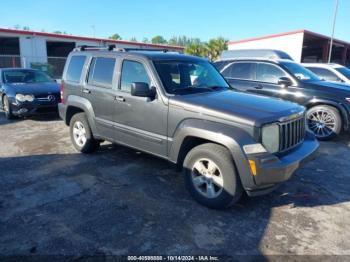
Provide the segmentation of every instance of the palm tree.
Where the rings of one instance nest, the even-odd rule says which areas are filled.
[[[213,61],[217,59],[220,55],[222,51],[227,50],[227,39],[226,41],[223,37],[219,37],[215,39],[210,39],[208,43],[206,45],[208,52],[208,57],[210,61]]]
[[[201,43],[190,43],[192,44],[187,45],[185,49],[185,53],[190,55],[201,56],[203,57],[207,56],[207,50],[205,45]]]

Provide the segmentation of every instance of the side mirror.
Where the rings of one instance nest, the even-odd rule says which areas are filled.
[[[278,85],[280,85],[284,87],[287,87],[292,85],[292,82],[290,78],[286,77],[280,77],[278,81]]]
[[[145,97],[151,97],[151,98],[155,97],[155,92],[154,88],[150,88],[148,84],[144,82],[133,82],[131,85],[131,94],[132,96]]]

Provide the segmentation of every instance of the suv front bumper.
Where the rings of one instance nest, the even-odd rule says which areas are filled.
[[[315,158],[316,153],[319,146],[319,143],[311,133],[307,132],[304,142],[296,148],[282,156],[278,156],[266,153],[251,155],[247,155],[247,158],[254,161],[256,165],[256,175],[250,174],[254,180],[254,186],[246,189],[248,195],[253,196],[260,195],[268,193],[281,183],[289,179],[296,170],[306,162]]]

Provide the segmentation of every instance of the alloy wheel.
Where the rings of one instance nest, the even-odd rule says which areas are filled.
[[[207,159],[200,159],[195,162],[193,166],[191,175],[193,184],[196,190],[201,194],[207,198],[215,198],[220,195],[223,189],[224,185],[223,177],[221,172],[219,168],[213,160]]]
[[[323,110],[319,110],[312,112],[308,117],[308,125],[309,127],[314,133],[317,137],[322,138],[330,136],[334,131],[335,133],[336,123],[336,119],[334,115],[327,111]]]
[[[85,144],[87,140],[86,130],[82,122],[78,121],[77,120],[74,124],[73,129],[73,135],[75,143],[80,147],[83,147]]]

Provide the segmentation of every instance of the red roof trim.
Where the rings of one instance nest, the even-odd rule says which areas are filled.
[[[227,44],[235,44],[247,42],[253,41],[260,40],[268,39],[278,37],[289,35],[300,33],[304,33],[306,31],[302,29],[303,30],[298,30],[287,32],[282,33],[274,34],[258,37],[246,39],[235,41],[231,41]]]
[[[138,46],[143,47],[167,48],[170,48],[180,50],[184,50],[184,47],[178,46],[169,45],[157,44],[153,44],[140,42],[136,42],[123,40],[116,40],[110,39],[96,38],[80,36],[76,36],[60,34],[41,32],[22,30],[10,29],[0,28],[0,32],[7,33],[19,34],[24,35],[35,35],[40,36],[51,37],[67,39],[78,40],[87,41],[104,42],[120,44],[126,44]]]
[[[268,39],[278,37],[295,34],[302,33],[315,36],[318,37],[328,39],[330,39],[330,37],[328,36],[313,32],[308,30],[302,29],[301,30],[297,30],[288,32],[281,33],[268,35],[264,36],[246,39],[235,41],[231,41],[227,44],[235,44],[248,42],[253,41]],[[350,45],[350,43],[348,42],[336,39],[334,39],[334,42],[342,43],[343,44]]]

